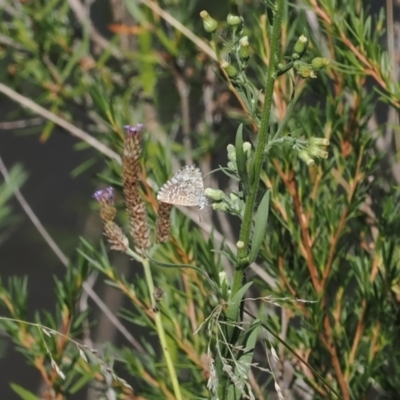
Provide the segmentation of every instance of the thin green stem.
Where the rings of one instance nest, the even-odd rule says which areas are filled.
[[[170,354],[167,342],[166,337],[165,331],[162,323],[161,314],[158,310],[157,306],[155,302],[154,295],[155,289],[152,275],[150,266],[150,262],[148,258],[143,257],[142,263],[149,292],[151,303],[154,311],[154,315],[156,327],[160,342],[164,356],[176,399],[178,400],[182,400],[182,397],[178,380],[174,365]],[[131,250],[127,250],[129,255],[133,256],[134,254]]]
[[[282,75],[284,74],[292,68],[293,68],[293,63],[294,65],[293,61],[291,61],[287,63],[281,70],[277,71],[277,77]]]
[[[235,271],[231,293],[231,299],[239,289],[243,286],[244,274],[248,264],[248,245],[250,237],[253,213],[259,186],[259,179],[264,160],[266,143],[267,143],[271,109],[273,101],[273,92],[276,75],[275,60],[278,55],[280,44],[281,25],[284,7],[284,0],[277,0],[275,8],[275,13],[273,25],[271,45],[271,50],[269,58],[269,64],[265,94],[264,108],[258,135],[258,142],[255,151],[255,156],[253,176],[253,180],[250,184],[249,195],[247,199],[239,239],[243,244],[238,250],[238,264]]]

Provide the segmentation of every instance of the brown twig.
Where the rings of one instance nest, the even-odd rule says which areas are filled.
[[[306,261],[307,267],[309,271],[312,283],[317,293],[320,294],[322,290],[321,282],[319,281],[318,272],[314,262],[312,251],[312,242],[308,228],[308,221],[301,204],[293,171],[286,173],[283,172],[277,160],[274,158],[273,163],[279,175],[287,188],[289,193],[292,197],[297,217],[300,225],[302,236],[302,241],[299,245],[302,254]]]
[[[341,368],[338,353],[337,355],[337,350],[334,343],[332,339],[332,331],[331,326],[329,320],[329,316],[325,315],[323,323],[324,327],[324,332],[321,333],[320,337],[322,342],[330,354],[332,363],[338,383],[341,389],[343,400],[350,400],[350,395],[348,386],[344,375]]]

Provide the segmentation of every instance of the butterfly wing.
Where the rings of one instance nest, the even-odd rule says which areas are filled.
[[[190,206],[198,206],[200,203],[204,195],[204,186],[201,171],[197,168],[193,166],[186,166],[175,174],[173,178],[166,182],[161,188],[157,196],[157,199],[162,202],[175,205]]]

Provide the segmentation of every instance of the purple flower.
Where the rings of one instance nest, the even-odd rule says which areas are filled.
[[[127,134],[131,136],[135,136],[140,135],[141,131],[143,128],[143,124],[139,123],[135,126],[127,125],[124,126],[125,131],[126,129]]]
[[[110,205],[113,204],[114,200],[114,191],[113,187],[108,187],[108,188],[101,190],[96,191],[93,196],[95,199],[101,203],[110,204]]]

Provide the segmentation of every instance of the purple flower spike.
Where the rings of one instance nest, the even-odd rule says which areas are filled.
[[[129,136],[130,135],[135,136],[140,134],[142,129],[143,129],[143,124],[139,123],[135,126],[127,125],[124,126],[124,128]]]
[[[100,202],[100,203],[113,204],[114,198],[114,191],[113,187],[108,187],[108,188],[101,190],[96,191],[93,196],[96,200]]]

